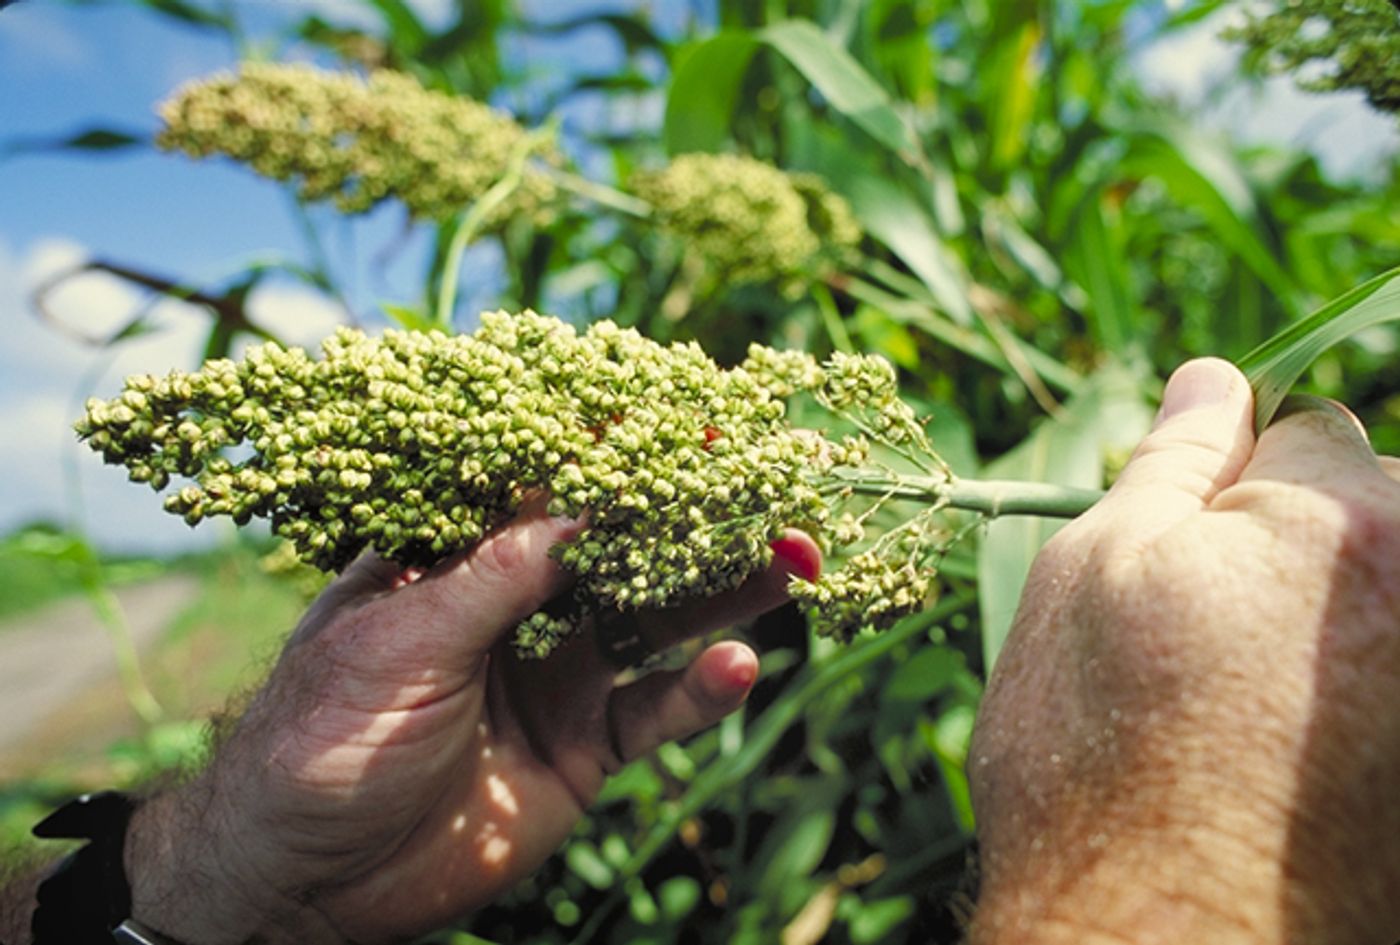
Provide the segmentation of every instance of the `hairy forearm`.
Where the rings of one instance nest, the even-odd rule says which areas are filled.
[[[0,878],[0,942],[4,945],[30,945],[30,924],[35,902],[36,889],[51,865],[37,866],[30,863],[19,867]]]

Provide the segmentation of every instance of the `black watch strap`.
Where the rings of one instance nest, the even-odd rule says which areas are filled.
[[[179,945],[131,920],[131,895],[124,864],[125,840],[129,823],[138,803],[121,792],[106,791],[84,795],[56,810],[33,828],[34,836],[46,839],[84,839],[90,842],[70,855],[38,886],[36,908],[31,920],[31,933],[34,945],[112,945],[113,941],[129,945]]]

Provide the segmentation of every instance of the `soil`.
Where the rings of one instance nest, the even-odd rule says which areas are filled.
[[[133,712],[111,713],[109,698],[93,699],[94,694],[122,690],[109,636],[86,598],[71,598],[0,624],[0,782],[30,773],[76,741],[102,744],[138,725]],[[185,575],[172,575],[116,590],[138,651],[148,650],[169,627],[174,618],[195,599],[200,587],[197,578]],[[84,706],[108,706],[99,714],[86,710]]]

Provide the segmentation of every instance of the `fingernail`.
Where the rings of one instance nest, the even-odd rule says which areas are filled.
[[[814,581],[819,576],[821,565],[820,554],[812,542],[786,537],[782,537],[771,542],[770,546],[775,555],[790,572],[807,581]]]
[[[1176,370],[1170,378],[1164,391],[1161,406],[1156,420],[1157,424],[1187,411],[1203,407],[1219,406],[1228,400],[1236,382],[1235,372],[1226,363],[1213,359],[1201,359],[1189,362]]]

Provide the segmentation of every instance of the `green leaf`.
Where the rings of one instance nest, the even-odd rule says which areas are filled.
[[[410,5],[403,0],[371,0],[371,4],[378,9],[385,24],[389,29],[394,47],[399,50],[412,52],[421,49],[429,37],[429,33]]]
[[[215,29],[231,32],[233,28],[233,23],[230,17],[223,13],[214,13],[186,0],[141,0],[141,4],[167,16],[192,26]]]
[[[1022,444],[984,469],[985,478],[1010,478],[1092,489],[1103,486],[1105,455],[1130,449],[1148,429],[1152,413],[1145,396],[1145,379],[1134,371],[1111,364],[1087,379],[1059,416],[1042,422]],[[1003,517],[990,523],[978,550],[979,574],[978,594],[982,613],[982,640],[986,668],[990,671],[1010,629],[1031,563],[1042,546],[1064,522],[1045,517]]]
[[[996,85],[989,96],[991,144],[990,151],[991,164],[998,168],[1009,168],[1018,162],[1026,147],[1039,85],[1041,26],[1035,19],[1027,19],[1002,39],[993,52],[985,74],[993,78]]]
[[[669,154],[716,151],[726,145],[742,81],[760,44],[768,46],[789,62],[824,97],[828,104],[905,162],[923,168],[928,164],[910,127],[895,109],[888,94],[848,52],[830,39],[811,20],[796,19],[779,22],[757,32],[734,30],[722,32],[682,53],[676,65],[667,100],[662,136]]]
[[[1110,230],[1103,193],[1093,193],[1082,204],[1073,225],[1064,262],[1088,296],[1088,319],[1100,347],[1109,353],[1121,355],[1126,353],[1137,332],[1136,304],[1132,294],[1127,261],[1116,233]]]
[[[1258,218],[1259,211],[1251,189],[1234,158],[1225,147],[1184,127],[1173,125],[1141,133],[1116,171],[1123,177],[1156,177],[1178,202],[1197,211],[1227,249],[1239,256],[1288,310],[1301,313],[1299,296],[1294,279],[1283,267],[1268,244]]]
[[[922,157],[917,140],[906,123],[894,109],[888,94],[846,50],[831,41],[816,24],[804,19],[792,19],[769,26],[757,35],[784,57],[816,88],[831,106],[907,163],[919,163]]]
[[[612,884],[616,873],[603,859],[591,842],[578,838],[566,847],[564,855],[565,862],[569,869],[595,889],[608,889]]]
[[[1246,355],[1238,365],[1249,379],[1255,394],[1255,428],[1262,430],[1271,419],[1291,387],[1323,352],[1360,331],[1388,321],[1400,320],[1400,266],[1380,275],[1334,299],[1304,320],[1293,325]]]
[[[830,844],[835,829],[835,808],[819,790],[815,796],[807,795],[802,806],[785,814],[770,831],[758,855],[758,891],[762,894],[775,894],[793,881],[807,877],[817,868]]]
[[[919,278],[940,308],[957,324],[965,327],[972,325],[973,313],[967,296],[966,279],[961,264],[940,238],[927,214],[909,195],[894,185],[874,177],[862,176],[844,191],[859,222],[871,236],[885,245]]]
[[[65,138],[51,139],[17,139],[5,143],[0,153],[6,156],[30,153],[69,150],[92,151],[114,151],[146,144],[149,139],[147,135],[141,132],[98,127],[87,129]]]
[[[925,702],[949,688],[965,664],[962,655],[951,648],[939,646],[928,646],[918,650],[895,669],[881,691],[881,702],[893,702],[897,701],[917,703]]]
[[[735,31],[721,33],[683,52],[676,65],[668,95],[663,127],[663,139],[668,153],[674,155],[695,152],[715,152],[729,140],[731,122],[740,86],[759,44],[751,33]]]
[[[903,895],[861,903],[848,922],[850,938],[854,945],[866,945],[887,941],[898,926],[913,916],[915,904],[912,896]]]
[[[695,909],[702,897],[702,890],[698,881],[689,876],[676,876],[662,882],[656,891],[656,897],[659,902],[663,918],[668,922],[679,923]]]
[[[436,327],[434,320],[418,307],[385,302],[380,307],[387,316],[400,327],[409,331],[429,331]]]

